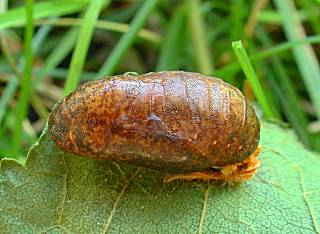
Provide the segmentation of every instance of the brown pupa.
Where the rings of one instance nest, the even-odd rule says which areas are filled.
[[[120,161],[171,173],[164,178],[166,182],[177,179],[222,179],[240,181],[252,178],[260,164],[257,158],[260,151],[259,141],[260,133],[260,125],[254,110],[248,101],[238,89],[224,82],[220,79],[209,77],[196,73],[176,71],[178,72],[155,72],[142,75],[119,75],[100,80],[85,83],[56,105],[49,118],[49,130],[54,141],[63,150],[79,155],[95,159]]]

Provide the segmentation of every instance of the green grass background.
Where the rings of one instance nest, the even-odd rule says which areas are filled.
[[[44,127],[52,106],[75,88],[81,82],[101,78],[107,75],[120,74],[130,71],[145,73],[151,71],[174,70],[196,71],[205,74],[219,77],[241,89],[248,98],[258,104],[258,108],[265,119],[280,122],[287,122],[296,132],[302,142],[309,148],[320,151],[320,69],[319,65],[320,47],[320,2],[316,0],[248,0],[209,1],[191,0],[182,1],[174,0],[121,1],[101,0],[92,1],[84,0],[44,0],[40,1],[24,0],[2,1],[0,3],[0,41],[1,45],[0,64],[0,156],[23,159],[29,147],[34,143]]]

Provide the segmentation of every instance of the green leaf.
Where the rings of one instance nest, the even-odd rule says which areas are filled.
[[[0,180],[0,222],[1,232],[8,233],[55,232],[68,233],[213,233],[309,233],[320,232],[320,171],[320,157],[306,150],[297,140],[290,129],[285,129],[273,124],[262,122],[261,141],[263,151],[260,156],[262,164],[257,174],[252,180],[233,186],[202,182],[184,182],[178,181],[167,184],[162,183],[163,173],[155,171],[106,161],[97,161],[68,154],[59,150],[51,140],[49,134],[45,131],[38,143],[31,148],[25,166],[7,158],[1,161]]]

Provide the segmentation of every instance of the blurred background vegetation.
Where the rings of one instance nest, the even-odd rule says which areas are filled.
[[[107,75],[120,74],[130,71],[141,73],[152,71],[175,70],[193,71],[219,77],[241,89],[249,99],[259,104],[261,112],[266,119],[278,122],[288,122],[305,145],[314,150],[320,150],[320,72],[319,64],[320,48],[320,0],[228,0],[224,1],[214,0],[147,0],[143,1],[133,0],[121,1],[99,0],[45,0],[39,1],[25,0],[0,0],[0,41],[1,45],[0,66],[0,155],[21,159],[25,157],[28,149],[36,140],[44,127],[51,109],[56,102],[60,100],[81,82],[101,78]]]

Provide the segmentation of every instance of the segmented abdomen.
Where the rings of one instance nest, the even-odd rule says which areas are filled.
[[[222,166],[241,161],[247,157],[256,149],[259,139],[259,123],[254,110],[239,90],[219,79],[207,77],[197,73],[179,72],[159,72],[136,76],[117,76],[107,79],[86,83],[73,92],[54,109],[49,121],[49,128],[52,132],[52,137],[59,146],[67,151],[81,155],[98,159],[109,159],[119,161],[126,161],[133,164],[171,172],[184,172],[199,171],[214,167]]]

